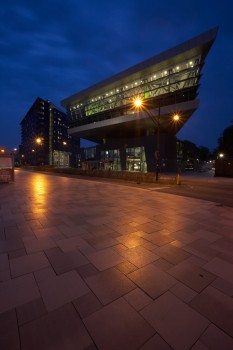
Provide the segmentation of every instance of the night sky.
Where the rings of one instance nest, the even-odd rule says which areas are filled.
[[[27,0],[2,0],[0,10],[0,82],[1,86],[0,103],[0,145],[12,149],[21,143],[21,132],[20,123],[23,118],[37,97],[49,100],[61,108],[60,101],[69,96],[129,67],[181,43],[214,27],[219,26],[217,38],[206,60],[199,90],[200,106],[177,136],[182,140],[190,140],[198,146],[205,146],[213,150],[217,145],[217,141],[223,130],[232,124],[233,116],[232,108],[233,92],[233,22],[232,17],[233,3],[227,0],[217,1],[189,1],[121,0],[115,1],[107,0],[43,0],[37,1]]]

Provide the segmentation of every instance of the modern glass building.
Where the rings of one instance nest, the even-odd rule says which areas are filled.
[[[198,36],[160,54],[146,60],[65,99],[60,103],[67,109],[69,128],[69,134],[92,141],[97,143],[95,154],[84,156],[86,162],[105,169],[135,171],[155,171],[156,160],[159,156],[160,169],[173,170],[177,168],[177,151],[177,145],[176,134],[199,106],[198,91],[201,76],[206,57],[216,37],[218,29],[215,28]],[[134,101],[138,97],[144,102],[141,108],[135,108]],[[180,119],[175,123],[172,116],[179,113]]]

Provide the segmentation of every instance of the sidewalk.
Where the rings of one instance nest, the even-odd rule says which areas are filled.
[[[129,350],[133,349],[148,350],[188,349],[199,350],[233,350],[233,208],[219,206],[215,203],[172,195],[131,186],[86,180],[22,171],[17,171],[14,184],[0,184],[0,350],[95,350]]]

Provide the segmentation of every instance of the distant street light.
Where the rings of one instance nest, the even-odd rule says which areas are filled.
[[[144,99],[143,101],[140,97],[135,97],[137,98],[133,99],[133,104],[136,109],[145,111],[151,119],[157,128],[157,143],[156,147],[157,147],[155,154],[156,162],[156,182],[158,182],[159,173],[160,163],[160,133],[161,119],[160,108],[160,104],[159,102],[158,109],[158,116],[156,117],[150,114],[148,110],[145,107]],[[176,113],[172,118],[174,122],[178,122],[180,119],[180,118],[179,114]]]
[[[36,142],[37,144],[41,144],[42,143],[42,139],[38,137],[37,139],[36,137]]]
[[[36,165],[39,165],[39,154],[40,152],[39,147],[36,147]],[[38,146],[42,146],[42,138],[38,137],[37,137],[35,141],[37,145]]]

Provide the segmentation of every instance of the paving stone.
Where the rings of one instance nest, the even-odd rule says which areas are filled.
[[[157,334],[156,334],[141,347],[140,346],[139,350],[172,350],[172,348]]]
[[[23,305],[16,308],[17,314],[18,324],[21,325],[25,323],[29,322],[47,313],[45,306],[41,298],[32,301],[28,303]]]
[[[163,258],[169,262],[173,264],[177,264],[182,261],[190,257],[190,254],[187,252],[179,248],[175,247],[170,244],[168,244],[161,247],[155,249],[154,252],[157,255]]]
[[[33,254],[19,257],[15,259],[11,259],[10,262],[10,267],[12,276],[15,277],[35,271],[46,267],[49,266],[49,262],[44,253],[40,252]]]
[[[98,348],[102,350],[127,350],[131,349],[132,350],[137,349],[147,341],[155,332],[151,326],[123,299],[119,299],[88,317],[83,320],[87,328]]]
[[[211,350],[210,348],[206,346],[201,342],[198,340],[192,348],[192,350]]]
[[[196,296],[189,304],[191,306],[201,314],[203,315],[220,328],[232,337],[233,335],[233,299],[227,296],[216,289],[210,286],[201,293]]]
[[[171,292],[180,299],[186,303],[189,303],[197,294],[194,290],[179,282],[171,288],[170,287],[170,292]]]
[[[174,238],[170,236],[169,231],[165,230],[160,230],[160,231],[153,233],[151,233],[146,235],[145,234],[143,238],[154,244],[158,246],[162,246],[166,244],[171,243],[174,239]]]
[[[87,255],[87,257],[94,266],[101,271],[115,266],[123,262],[125,259],[111,248],[106,248],[106,249],[96,252],[92,253]]]
[[[64,274],[58,276],[42,279],[44,280],[38,280],[39,290],[40,288],[41,295],[45,304],[47,311],[51,311],[62,306],[67,303],[75,299],[88,293],[89,289],[81,278],[76,271],[71,271]]]
[[[212,273],[233,284],[233,264],[227,262],[217,257],[216,257],[203,266],[204,269]]]
[[[107,235],[99,237],[95,237],[88,239],[87,238],[87,242],[96,249],[102,249],[114,246],[118,244],[118,241],[114,238],[110,237]]]
[[[227,281],[220,278],[218,278],[214,281],[213,281],[211,285],[215,288],[227,295],[231,297],[233,297],[233,283],[231,283]]]
[[[135,284],[122,273],[116,269],[112,268],[90,277],[86,278],[85,280],[88,285],[101,302],[104,306],[105,305],[126,294],[136,288]]]
[[[88,316],[95,312],[103,307],[102,305],[95,295],[91,292],[90,293],[83,295],[85,296],[80,297],[73,301],[73,304],[77,310],[80,315],[81,318],[87,317]]]
[[[68,304],[36,320],[26,324],[20,327],[20,335],[22,347],[22,350],[49,350],[53,349],[60,350],[71,350],[84,349],[93,344],[91,339],[73,306]]]
[[[143,223],[137,227],[137,230],[142,231],[149,234],[159,231],[161,228],[161,224],[158,223],[154,221],[153,222],[149,222]]]
[[[199,239],[183,247],[184,250],[201,258],[207,261],[211,260],[219,254],[219,252],[212,248],[211,247],[209,243],[203,239]]]
[[[140,246],[141,247],[137,247],[129,249],[125,251],[120,252],[121,255],[127,260],[134,265],[139,268],[144,266],[160,258],[155,254]]]
[[[177,240],[182,242],[183,243],[188,244],[192,242],[193,242],[199,238],[186,231],[180,230],[175,231],[177,232],[173,232],[171,233],[171,237],[172,237]]]
[[[169,292],[167,292],[145,307],[141,312],[142,316],[147,320],[162,337],[173,349],[182,350],[190,349],[191,347],[198,339],[207,327],[210,322],[202,316]]]
[[[233,244],[232,240],[227,239],[223,238],[216,242],[212,244],[211,243],[211,248],[215,249],[216,251],[232,255],[233,248]],[[231,228],[231,233],[232,231],[232,227]],[[232,223],[230,224],[232,225]]]
[[[153,299],[152,299],[140,289],[138,288],[137,288],[132,291],[124,296],[125,300],[132,306],[133,306],[135,310],[139,311],[140,310],[153,301]]]
[[[36,278],[37,283],[41,283],[39,282],[52,278],[56,277],[56,275],[54,271],[51,266],[45,268],[34,272],[35,280]]]
[[[142,238],[139,237],[135,234],[127,234],[129,235],[120,236],[116,238],[117,241],[123,244],[128,248],[133,248],[138,246],[140,245],[144,245],[142,244],[148,242],[146,241]]]
[[[8,256],[7,254],[0,254],[0,282],[2,282],[10,279],[11,278],[10,274],[10,270]]]
[[[82,265],[77,267],[76,270],[80,276],[84,279],[91,276],[95,275],[99,273],[99,270],[93,265],[89,263],[89,264]]]
[[[36,238],[32,237],[24,237],[23,240],[27,253],[29,254],[45,250],[51,248],[56,247],[56,243],[49,237]]]
[[[177,283],[177,280],[176,280],[171,276],[165,272],[162,271],[156,267],[154,265],[150,264],[131,273],[128,276],[131,280],[147,293],[151,298],[155,299]]]
[[[3,253],[7,253],[20,249],[24,248],[24,246],[22,240],[18,238],[14,238],[16,239],[2,240],[1,239],[0,250],[0,254]]]
[[[232,350],[233,348],[233,339],[230,337],[224,332],[217,327],[215,325],[211,324],[200,338],[200,340],[204,345],[208,347],[208,349],[215,350],[223,349],[226,350]]]
[[[28,275],[18,277],[8,281],[0,283],[0,313],[7,311],[36,299],[40,298],[38,287],[34,278],[32,274],[26,274]]]
[[[120,264],[115,266],[117,269],[126,275],[133,271],[137,270],[137,267],[129,262],[127,261],[125,261]]]
[[[3,350],[20,350],[20,342],[16,315],[15,310],[13,310],[0,314],[0,349]]]
[[[64,253],[60,251],[48,250],[45,252],[52,266],[56,273],[57,274],[61,274],[75,269],[80,266],[85,265],[89,262],[88,261],[79,251],[72,251],[65,253]]]
[[[19,249],[11,252],[9,252],[9,259],[13,259],[23,256],[27,255],[26,251],[23,247],[23,249]]]
[[[72,237],[70,238],[62,239],[58,241],[57,240],[57,244],[63,252],[67,252],[79,249],[84,246],[88,244],[87,243],[86,241],[79,237]]]
[[[216,276],[207,271],[200,267],[186,261],[185,261],[176,265],[167,271],[169,274],[173,276],[181,282],[191,288],[196,292],[200,292],[210,284],[216,279]]]
[[[160,258],[154,262],[153,261],[153,265],[157,267],[158,268],[159,268],[164,271],[166,271],[174,266],[175,265],[162,258]]]

